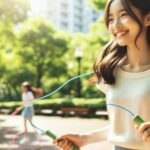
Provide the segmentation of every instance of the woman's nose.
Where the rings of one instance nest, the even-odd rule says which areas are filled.
[[[114,23],[113,27],[114,25],[114,28],[120,28],[121,26],[121,21],[118,17],[118,19],[115,19]]]

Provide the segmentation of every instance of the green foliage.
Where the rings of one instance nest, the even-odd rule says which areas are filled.
[[[29,3],[28,0],[0,0],[0,20],[1,20],[8,23],[8,22],[15,23],[19,22],[23,20],[27,17],[27,14],[30,9]]]
[[[67,52],[67,42],[63,37],[55,36],[56,31],[53,26],[44,20],[40,18],[39,18],[32,20],[28,20],[20,30],[18,34],[18,38],[20,46],[18,50],[18,54],[22,59],[23,63],[26,63],[26,65],[32,66],[36,77],[36,86],[41,86],[41,81],[43,76],[46,75],[50,75],[50,77],[55,77],[59,76],[60,72],[62,73],[66,71],[65,65],[63,59],[62,60],[63,55]],[[57,72],[55,71],[53,70],[57,70]]]
[[[106,110],[106,103],[104,99],[83,99],[85,98],[80,99],[74,98],[76,99],[67,99],[69,98],[68,96],[66,100],[66,98],[62,99],[46,99],[35,102],[34,105],[35,110],[36,114],[40,114],[42,111],[43,110],[52,110],[53,114],[52,112],[53,115],[58,115],[57,111],[62,111],[66,109],[69,109],[70,111],[74,109],[77,111],[84,111],[84,110],[88,112],[87,116],[90,117],[94,117],[97,110]],[[9,112],[13,112],[17,107],[21,105],[21,102],[0,102],[0,109],[9,109]]]
[[[15,92],[16,93],[15,96],[16,99],[20,97],[20,95],[17,88],[18,85],[17,85],[19,81],[17,76],[15,75],[18,74],[18,70],[20,67],[20,58],[19,60],[14,50],[16,47],[16,37],[14,33],[15,29],[20,22],[27,18],[28,11],[30,10],[28,0],[0,0],[0,35],[1,33],[0,40],[0,73],[1,71],[0,80],[0,99],[12,99],[12,98]]]
[[[5,99],[16,100],[20,99],[21,95],[21,91],[20,86],[22,82],[26,80],[30,82],[34,86],[39,86],[43,88],[45,94],[50,92],[57,88],[66,81],[74,76],[76,76],[78,71],[78,65],[77,60],[75,54],[75,49],[80,48],[83,52],[83,56],[81,60],[81,74],[92,70],[94,60],[103,46],[109,39],[109,34],[104,26],[104,22],[101,18],[91,26],[91,32],[87,34],[79,33],[72,35],[65,32],[60,32],[56,30],[54,26],[45,20],[41,18],[31,18],[29,19],[27,15],[30,8],[29,4],[27,0],[0,0],[0,13],[1,17],[0,22],[0,35],[1,33],[0,42],[0,87],[0,98],[1,100]],[[81,79],[82,85],[82,96],[88,98],[99,97],[103,97],[105,96],[101,93],[94,87],[90,85],[89,80],[90,77],[86,77],[85,79]],[[52,97],[54,98],[63,97],[66,95],[71,95],[76,96],[77,86],[77,80],[70,83],[54,95]],[[104,0],[90,0],[91,3],[99,9],[103,8],[104,4]],[[72,63],[72,67],[68,66]]]
[[[102,9],[104,9],[106,1],[107,0],[89,0],[89,3],[95,8],[99,10]]]
[[[0,102],[0,108],[2,109],[6,108],[7,109],[13,109],[18,107],[23,103],[19,102]]]
[[[71,100],[60,98],[62,99],[45,99],[35,102],[34,105],[35,109],[39,109],[37,108],[44,109],[53,109],[57,108],[59,109],[64,107],[67,108],[71,107],[74,108],[96,108],[96,109],[100,108],[104,108],[105,106],[105,100],[101,98],[102,99],[97,98],[97,99],[95,98],[91,99],[77,98],[69,99]],[[18,102],[0,102],[0,108],[5,108],[12,109],[16,108],[21,105],[21,102],[17,101]]]

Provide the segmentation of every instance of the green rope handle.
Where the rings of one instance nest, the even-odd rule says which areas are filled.
[[[142,125],[140,124],[144,123],[144,121],[139,115],[135,115],[132,119],[137,125]]]
[[[57,137],[55,134],[48,130],[45,132],[45,134],[53,139],[56,139]],[[73,150],[80,150],[78,147],[74,146],[73,145]]]

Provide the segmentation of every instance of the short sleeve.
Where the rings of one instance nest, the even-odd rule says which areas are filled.
[[[22,100],[24,101],[33,100],[34,98],[34,96],[32,92],[26,92],[28,93],[23,93],[22,96]]]
[[[28,92],[28,97],[30,100],[34,99],[34,96],[32,92]]]
[[[105,94],[107,94],[108,90],[108,84],[107,84],[102,81],[101,82],[96,84],[96,86],[99,90]]]

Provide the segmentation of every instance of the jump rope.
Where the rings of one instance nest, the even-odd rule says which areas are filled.
[[[88,76],[94,73],[95,72],[90,72],[88,73],[82,74],[74,77],[68,80],[55,90],[48,94],[42,97],[35,99],[31,102],[29,102],[27,106],[24,109],[25,113],[26,113],[30,105],[36,102],[37,101],[50,96],[54,94],[63,88],[65,85],[74,80],[80,78],[87,76]],[[103,105],[110,106],[111,106],[119,108],[124,110],[129,113],[132,117],[132,119],[136,124],[141,125],[143,122],[144,124],[144,121],[140,116],[133,113],[132,111],[125,107],[112,103],[107,103]],[[52,131],[48,130],[44,130],[35,125],[32,121],[27,118],[32,127],[33,127],[39,131],[43,134],[48,136],[49,137],[53,139],[56,139],[57,137]],[[81,150],[78,147],[74,146],[73,145],[73,150]],[[16,114],[17,114],[17,110],[16,112],[13,113]]]

